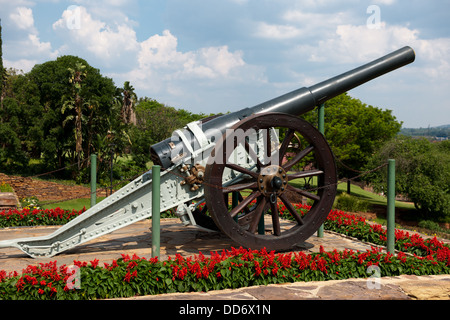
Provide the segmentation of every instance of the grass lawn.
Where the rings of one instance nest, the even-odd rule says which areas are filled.
[[[371,192],[364,190],[358,186],[352,184],[351,189],[351,195],[359,198],[368,202],[372,205],[379,207],[385,207],[387,204],[387,198]],[[90,206],[90,198],[81,198],[83,199],[78,199],[44,205],[42,207],[45,209],[50,209],[58,207],[70,210],[74,209],[76,210],[80,210],[84,207],[89,210]],[[406,210],[415,210],[414,205],[412,204],[399,201],[396,201],[396,208],[400,208]],[[340,183],[338,186],[338,194],[345,193],[347,189],[347,183]],[[105,197],[97,197],[97,203],[103,200]]]
[[[354,185],[351,185],[351,195],[358,197],[363,200],[368,201],[372,205],[387,206],[387,198],[383,196],[364,190],[358,186]],[[415,209],[414,205],[411,203],[399,201],[395,201],[395,208],[410,209]],[[339,184],[337,189],[339,194],[347,192],[347,182]]]
[[[82,199],[77,199],[60,202],[50,204],[46,205],[42,205],[43,210],[44,209],[53,209],[58,207],[62,209],[70,210],[74,209],[78,211],[84,208],[89,209],[91,205],[90,204],[90,198],[80,198]],[[98,203],[104,199],[106,198],[104,197],[97,197],[97,203]]]

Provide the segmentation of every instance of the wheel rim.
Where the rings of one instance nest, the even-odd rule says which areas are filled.
[[[285,114],[267,113],[248,117],[237,124],[224,135],[213,151],[205,171],[208,183],[205,184],[205,197],[209,212],[216,225],[227,235],[242,246],[255,249],[264,247],[271,250],[288,250],[302,243],[316,231],[325,220],[332,206],[336,193],[336,169],[333,155],[326,140],[312,125],[301,119]],[[292,203],[301,196],[306,197],[312,203],[311,208],[306,215],[299,214]],[[269,214],[270,218],[264,234],[257,233],[261,218]],[[294,223],[285,224],[278,206],[284,207]],[[236,196],[235,206],[229,209],[227,200],[230,193]],[[299,180],[307,179],[315,180],[316,188],[310,188]],[[261,137],[259,144],[252,141],[252,134]],[[230,180],[230,176],[235,176],[234,180]],[[224,180],[229,182],[223,185]]]

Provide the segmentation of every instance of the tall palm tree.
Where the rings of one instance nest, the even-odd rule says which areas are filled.
[[[122,89],[121,88],[123,97],[122,104],[121,115],[122,119],[125,124],[135,123],[136,122],[136,118],[134,110],[134,106],[137,100],[137,96],[135,92],[134,93],[135,88],[131,85],[129,81],[125,81],[124,83],[124,87]]]
[[[83,81],[86,77],[87,73],[85,70],[87,67],[80,62],[77,62],[74,69],[72,68],[68,68],[70,73],[69,82],[73,84],[73,88],[72,95],[63,97],[63,105],[61,111],[64,114],[67,109],[71,110],[75,109],[75,115],[68,115],[63,122],[64,127],[66,123],[75,119],[75,127],[74,134],[75,132],[76,149],[78,168],[79,170],[81,167],[82,137],[82,119],[83,115],[82,111],[83,103],[83,99],[81,95],[80,96]]]

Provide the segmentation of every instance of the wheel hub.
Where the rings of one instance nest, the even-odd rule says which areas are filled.
[[[272,194],[276,194],[277,196],[281,195],[285,191],[288,181],[287,175],[283,168],[277,165],[271,165],[262,169],[259,175],[258,180],[258,189],[264,196],[268,197]]]

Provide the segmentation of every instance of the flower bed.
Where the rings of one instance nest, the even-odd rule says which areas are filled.
[[[268,252],[264,249],[260,250],[234,249],[211,253],[211,257],[206,257],[201,253],[192,257],[185,258],[178,255],[165,261],[125,255],[109,264],[99,265],[98,259],[88,262],[74,261],[75,268],[70,268],[66,265],[58,266],[56,261],[36,266],[29,266],[20,273],[0,271],[0,299],[97,299],[177,292],[203,291],[300,281],[308,281],[335,280],[361,277],[365,278],[369,277],[368,266],[378,266],[381,276],[394,276],[404,274],[425,275],[450,274],[450,248],[435,238],[425,240],[416,234],[412,235],[402,230],[396,230],[396,248],[400,251],[396,256],[383,253],[377,248],[363,252],[355,252],[351,250],[326,252],[321,247],[319,253],[306,254],[301,252],[280,253]],[[325,229],[345,234],[380,245],[386,246],[386,231],[379,225],[369,225],[365,220],[338,210],[332,210],[325,224]],[[306,212],[310,207],[297,205],[299,212]],[[280,211],[285,217],[287,211],[280,206]]]
[[[25,208],[21,210],[14,209],[14,210],[9,209],[9,210],[0,211],[0,228],[20,226],[54,225],[62,225],[77,217],[87,209],[83,208],[81,211],[73,210],[64,210],[60,208],[50,209],[33,209]]]
[[[449,248],[438,249],[436,253],[425,257],[383,254],[376,248],[366,252],[355,252],[351,250],[326,252],[321,248],[320,253],[308,254],[301,252],[294,252],[279,254],[272,252],[232,248],[218,253],[211,253],[211,257],[206,257],[201,253],[192,257],[185,258],[178,255],[166,261],[160,261],[156,258],[147,260],[137,256],[122,255],[121,259],[113,260],[111,264],[98,265],[98,260],[87,262],[74,261],[76,268],[69,269],[67,265],[57,266],[56,261],[26,268],[21,275],[14,273],[7,275],[4,271],[0,271],[0,299],[98,299],[179,292],[204,291],[300,281],[313,281],[361,277],[368,278],[368,267],[375,265],[380,269],[380,274],[384,276],[394,276],[402,274],[424,275],[449,273]],[[80,282],[76,282],[77,276]]]

